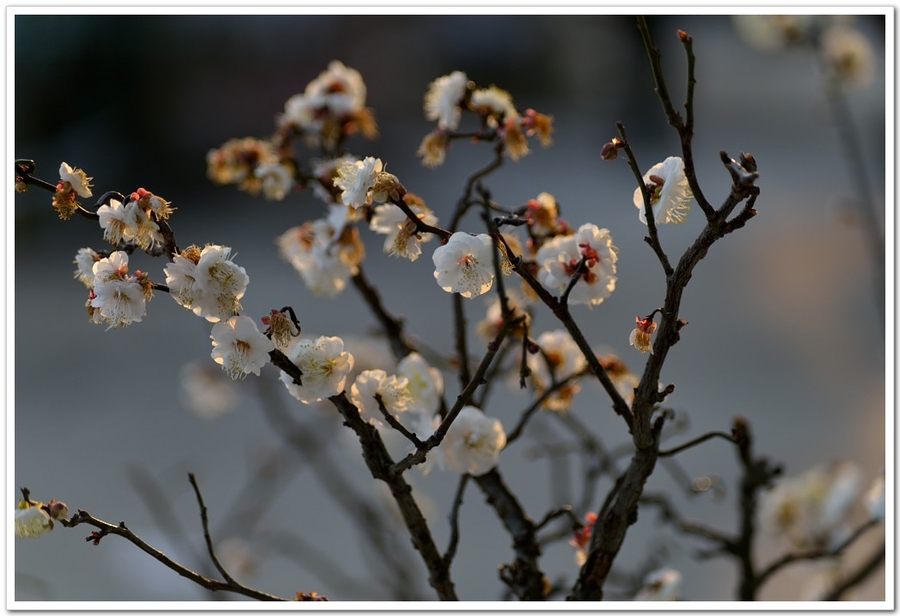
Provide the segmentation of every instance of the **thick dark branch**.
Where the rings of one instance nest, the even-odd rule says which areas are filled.
[[[363,458],[373,477],[387,484],[409,531],[413,545],[420,554],[429,572],[429,581],[441,600],[458,600],[449,572],[435,544],[426,521],[412,494],[412,489],[400,473],[392,472],[393,461],[381,437],[376,428],[361,418],[357,409],[350,401],[344,392],[329,398],[345,420],[345,424],[356,433],[363,451]]]
[[[72,527],[82,524],[87,524],[101,530],[95,531],[85,539],[97,545],[104,536],[111,535],[116,535],[124,538],[160,562],[165,566],[193,582],[211,591],[224,591],[231,592],[259,600],[270,601],[285,601],[286,599],[247,587],[233,581],[223,581],[206,578],[167,557],[164,553],[146,543],[136,535],[122,522],[117,526],[94,517],[81,509],[67,521],[63,521],[63,526]]]
[[[549,585],[538,565],[538,559],[541,553],[540,546],[536,538],[536,526],[525,513],[521,505],[502,480],[496,468],[487,473],[473,478],[486,496],[488,503],[495,511],[512,537],[516,557],[512,565],[501,565],[501,577],[509,586],[512,593],[523,600],[544,600],[546,589]]]

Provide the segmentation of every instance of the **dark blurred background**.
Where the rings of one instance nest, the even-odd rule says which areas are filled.
[[[590,16],[16,15],[14,156],[37,160],[37,175],[53,182],[62,160],[94,176],[95,194],[146,187],[178,207],[171,222],[182,245],[211,242],[231,246],[252,280],[242,305],[251,316],[291,303],[309,334],[364,336],[375,323],[351,288],[332,302],[312,297],[290,266],[278,258],[274,237],[323,211],[306,192],[274,204],[207,181],[205,153],[233,137],[270,135],[286,100],[337,59],[362,73],[382,136],[376,142],[351,141],[354,154],[377,156],[445,220],[470,174],[491,159],[487,149],[457,142],[439,170],[422,168],[414,152],[431,126],[422,115],[422,97],[432,79],[459,69],[481,86],[495,84],[511,92],[519,109],[531,107],[555,117],[555,145],[500,169],[486,181],[496,201],[513,206],[550,191],[574,227],[589,221],[610,229],[620,250],[617,290],[601,307],[574,311],[591,343],[617,352],[639,374],[645,359],[627,345],[634,318],[662,304],[663,280],[632,202],[633,178],[624,162],[602,163],[598,152],[622,121],[643,169],[681,151],[661,109],[632,16]],[[681,317],[689,322],[662,375],[678,388],[668,401],[689,427],[672,444],[712,430],[727,431],[736,414],[749,418],[759,449],[794,475],[820,462],[849,458],[860,465],[865,485],[885,466],[885,360],[884,281],[878,278],[853,204],[857,196],[812,56],[800,49],[764,54],[740,40],[729,16],[653,16],[649,20],[676,105],[684,98],[685,59],[675,31],[692,34],[697,61],[695,157],[701,184],[713,204],[725,198],[730,182],[717,153],[752,152],[760,167],[758,217],[714,246],[687,287]],[[186,410],[179,395],[179,372],[191,360],[210,366],[209,326],[162,295],[150,302],[145,320],[119,331],[91,325],[84,312],[85,288],[72,278],[74,252],[84,246],[104,248],[100,227],[81,219],[59,221],[44,191],[15,195],[15,483],[43,501],[55,498],[131,529],[178,560],[210,575],[188,472],[197,474],[217,538],[252,550],[258,565],[238,579],[275,595],[314,590],[335,599],[393,599],[372,577],[380,564],[362,544],[360,529],[321,485],[308,460],[291,453],[256,395],[274,369],[236,384],[240,409],[210,421]],[[14,543],[16,600],[209,600],[214,598],[118,538],[92,548],[81,528]],[[381,255],[382,238],[364,232],[369,256],[364,266],[391,310],[431,347],[450,352],[450,301],[432,281],[430,250],[413,265]],[[616,568],[623,574],[640,570],[652,555],[683,572],[686,600],[730,600],[737,571],[723,560],[693,558],[701,542],[677,536],[648,513],[631,530]],[[541,446],[573,441],[560,423],[539,415],[524,438],[501,456],[500,469],[532,518],[580,497],[577,462],[567,485],[556,462],[532,458]],[[496,566],[511,559],[510,540],[472,485],[461,513],[462,542],[452,572],[461,598],[490,601],[502,597]],[[686,497],[674,474],[660,467],[651,479],[650,489],[669,492],[687,516],[736,530],[736,457],[725,441],[712,441],[678,456],[686,476],[719,475],[727,489],[723,497]],[[877,60],[874,83],[848,95],[882,226],[885,201],[884,18],[860,15],[854,23],[869,39]],[[368,476],[352,436],[326,411],[287,404],[289,414],[320,437],[356,491],[390,513],[385,494]],[[411,472],[439,546],[445,546],[456,476],[436,471],[427,477]],[[572,412],[611,448],[628,443],[626,432],[589,383]],[[686,225],[661,229],[662,241],[674,261],[697,234],[702,219],[696,206]],[[573,550],[563,541],[548,547],[542,561],[550,579],[574,579]],[[489,410],[510,429],[528,400],[500,386]],[[766,586],[763,598],[797,599],[805,573]],[[136,254],[131,263],[161,281],[163,262]],[[422,572],[408,584],[411,596],[429,601],[433,595]],[[857,594],[866,600],[883,597],[883,572]],[[419,562],[401,528],[394,540],[416,569]],[[760,563],[777,556],[779,545],[762,537]],[[470,323],[482,319],[486,300],[468,301]],[[345,577],[330,577],[316,549],[334,561]],[[542,312],[533,333],[559,326]],[[455,397],[457,380],[446,373],[447,399]],[[610,485],[606,481],[595,496],[595,509]]]

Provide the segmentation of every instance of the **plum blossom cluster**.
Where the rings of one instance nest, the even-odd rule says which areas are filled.
[[[172,261],[164,269],[166,280],[170,293],[177,303],[210,322],[217,323],[234,315],[241,309],[240,300],[245,294],[250,279],[244,268],[235,264],[231,259],[231,247],[217,245],[208,245],[202,248],[193,245],[172,256]]]
[[[511,93],[492,85],[486,88],[478,88],[462,71],[456,71],[432,81],[424,97],[424,111],[426,119],[437,122],[436,128],[424,137],[418,151],[424,165],[431,168],[439,166],[445,161],[447,149],[452,139],[473,135],[457,133],[464,111],[478,118],[478,128],[474,136],[475,140],[499,138],[507,155],[513,162],[530,153],[528,137],[536,136],[544,148],[552,144],[553,118],[530,108],[521,113],[515,105]]]
[[[153,297],[153,284],[146,273],[139,270],[129,275],[129,258],[126,252],[116,251],[105,257],[89,248],[82,248],[76,256],[75,262],[78,266],[74,276],[89,288],[86,306],[90,321],[99,324],[106,324],[111,328],[120,328],[135,322],[140,322],[146,313],[146,303]]]

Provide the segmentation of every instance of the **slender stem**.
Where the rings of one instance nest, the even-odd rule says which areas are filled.
[[[259,600],[272,601],[285,601],[286,599],[247,587],[233,581],[224,581],[209,579],[195,572],[172,560],[162,552],[148,544],[126,527],[123,521],[117,526],[94,517],[84,510],[79,510],[69,521],[63,521],[63,526],[72,527],[82,524],[87,524],[101,530],[95,531],[85,539],[98,545],[101,539],[108,535],[116,535],[124,538],[146,553],[153,557],[165,566],[191,581],[211,591],[227,591]]]
[[[218,571],[229,584],[236,583],[221,564],[216,555],[210,533],[207,514],[207,509],[205,505],[198,485],[195,477],[193,473],[189,473],[189,480],[194,490],[199,506],[204,537],[210,558]]]
[[[680,452],[702,443],[713,438],[722,438],[733,443],[737,442],[731,435],[721,432],[709,432],[686,443],[674,448],[667,450],[660,450],[658,455],[661,458],[672,456]]]
[[[449,517],[450,525],[450,537],[448,542],[448,546],[443,558],[445,566],[449,571],[451,565],[457,549],[460,535],[459,530],[459,511],[463,501],[463,497],[468,481],[472,477],[467,474],[463,474],[460,478]]]

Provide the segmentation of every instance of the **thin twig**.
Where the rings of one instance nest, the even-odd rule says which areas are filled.
[[[229,584],[235,584],[234,579],[230,576],[217,558],[209,530],[207,510],[194,474],[189,472],[188,476],[195,493],[200,511],[201,520],[204,537],[210,558],[218,571]]]
[[[84,510],[79,510],[71,519],[62,522],[64,526],[73,527],[82,524],[87,524],[101,530],[95,531],[85,539],[98,545],[101,539],[108,535],[116,535],[124,538],[175,572],[193,582],[211,591],[227,591],[242,595],[259,600],[274,601],[285,601],[286,599],[247,587],[233,581],[224,581],[209,579],[168,558],[165,554],[145,542],[126,527],[123,521],[117,526],[94,517]]]
[[[459,511],[463,501],[463,497],[468,481],[471,476],[467,474],[462,474],[460,478],[451,509],[449,518],[450,528],[450,537],[448,542],[448,546],[443,557],[445,567],[449,570],[456,553],[460,536],[459,529]]]
[[[658,455],[661,458],[672,456],[680,452],[702,443],[713,438],[722,438],[736,444],[738,442],[730,435],[723,432],[718,432],[714,431],[705,434],[677,447],[666,450],[660,450]]]

